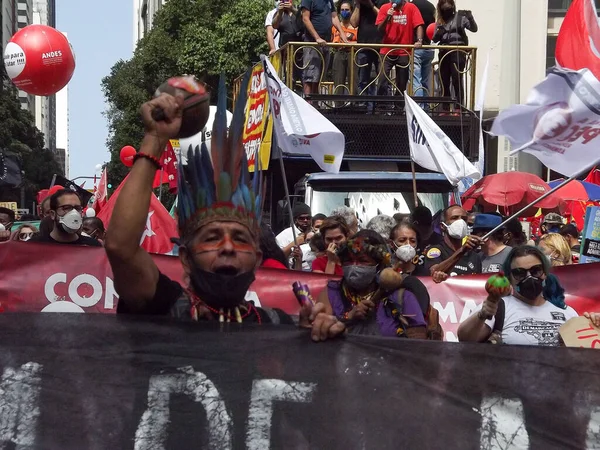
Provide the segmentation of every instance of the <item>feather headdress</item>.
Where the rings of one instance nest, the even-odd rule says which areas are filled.
[[[190,145],[187,155],[187,166],[183,165],[180,158],[178,170],[178,221],[180,237],[191,237],[198,229],[211,222],[218,221],[231,221],[243,224],[257,237],[259,230],[265,186],[263,182],[262,172],[257,168],[252,179],[250,177],[246,155],[242,140],[245,123],[245,108],[248,95],[247,89],[242,89],[235,104],[233,115],[228,132],[226,111],[227,103],[227,92],[224,77],[220,76],[217,109],[212,132],[210,154],[205,143],[193,149]],[[248,71],[241,86],[247,86],[251,75]]]

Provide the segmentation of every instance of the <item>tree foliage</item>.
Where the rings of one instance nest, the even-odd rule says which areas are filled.
[[[264,27],[265,16],[273,6],[273,0],[169,0],[155,17],[152,30],[139,42],[131,60],[118,62],[113,66],[109,75],[103,79],[102,84],[108,107],[105,113],[109,126],[108,146],[111,153],[111,160],[108,165],[109,182],[115,189],[127,174],[127,170],[120,161],[120,149],[127,144],[138,148],[143,136],[143,128],[139,112],[140,105],[150,99],[159,85],[170,77],[185,74],[192,74],[207,83],[216,92],[219,74],[225,73],[231,86],[233,80],[259,59],[259,54],[267,51]]]
[[[25,188],[25,205],[20,206],[31,205],[35,199],[38,191],[49,187],[53,174],[62,174],[62,169],[56,161],[51,151],[44,148],[44,135],[36,128],[34,118],[29,111],[22,109],[18,96],[18,91],[10,81],[3,66],[0,70],[0,149],[6,150],[17,155],[21,161],[21,168],[23,172],[23,185],[13,189],[4,188],[0,193],[0,201],[15,201],[20,202],[21,197],[20,188]]]

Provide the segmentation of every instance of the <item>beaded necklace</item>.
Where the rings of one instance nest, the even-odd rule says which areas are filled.
[[[245,318],[249,317],[251,313],[255,313],[259,325],[262,324],[262,320],[258,311],[252,302],[245,302],[233,308],[225,308],[215,309],[205,303],[195,294],[190,290],[186,288],[186,292],[190,298],[191,308],[191,316],[193,321],[198,321],[199,317],[203,315],[201,309],[205,308],[213,314],[218,315],[220,324],[225,322],[229,323],[234,320],[238,323],[242,323]],[[245,310],[244,314],[240,313]]]

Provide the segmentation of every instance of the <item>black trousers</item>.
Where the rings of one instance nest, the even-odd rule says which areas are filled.
[[[448,97],[452,96],[452,88],[454,92],[454,97],[463,106],[465,97],[464,76],[463,72],[466,66],[466,54],[461,51],[452,51],[442,50],[439,52],[440,68],[440,75],[443,88],[443,96]],[[449,109],[449,105],[445,105],[445,109]]]

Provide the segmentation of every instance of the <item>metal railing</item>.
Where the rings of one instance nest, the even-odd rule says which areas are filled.
[[[434,51],[434,58],[431,66],[430,81],[428,86],[415,87],[414,83],[415,57],[414,46],[408,45],[330,43],[322,47],[312,42],[290,42],[278,50],[282,63],[279,69],[279,75],[286,85],[300,93],[303,89],[302,77],[305,69],[311,69],[315,62],[318,67],[318,90],[312,94],[343,95],[399,95],[405,90],[399,85],[403,74],[407,79],[406,90],[410,96],[423,96],[429,101],[433,98],[455,99],[457,103],[473,111],[475,103],[477,48],[466,46],[424,46],[420,49]],[[234,97],[239,93],[243,76],[235,80],[234,89]],[[462,86],[454,86],[455,80],[462,80]],[[386,55],[381,53],[382,48],[391,49]],[[346,72],[340,81],[340,68]],[[327,107],[336,107],[337,101],[334,105],[328,104]],[[334,68],[333,59],[338,59]],[[441,105],[430,105],[433,109]],[[400,56],[393,53],[404,53]],[[451,85],[449,93],[447,86]],[[386,67],[392,70],[386,71]]]

